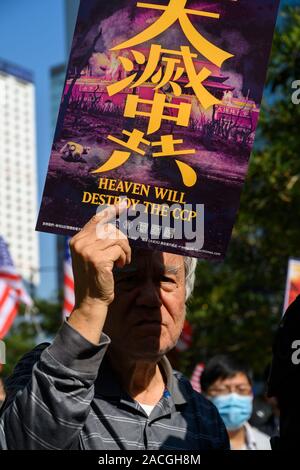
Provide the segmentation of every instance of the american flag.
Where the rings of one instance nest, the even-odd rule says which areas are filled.
[[[186,351],[191,347],[193,338],[193,330],[191,324],[185,318],[183,329],[181,333],[180,337],[177,343],[176,348],[178,352],[182,352]]]
[[[69,238],[65,238],[65,248],[64,271],[64,295],[63,314],[63,318],[69,317],[73,309],[75,301],[74,292],[74,281],[72,267],[71,256],[69,246]]]
[[[19,304],[22,303],[31,308],[33,301],[27,293],[23,285],[22,278],[17,272],[15,268],[6,243],[0,235],[0,339],[6,335],[10,328],[18,311]]]
[[[190,380],[191,386],[192,384],[193,389],[200,393],[201,391],[201,386],[200,382],[201,376],[203,372],[205,367],[204,363],[201,363],[197,364],[193,372],[192,376]]]

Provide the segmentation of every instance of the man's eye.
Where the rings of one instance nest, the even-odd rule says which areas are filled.
[[[161,281],[162,282],[166,282],[175,284],[176,283],[174,279],[171,278],[166,276],[162,276]]]
[[[117,284],[124,285],[128,284],[132,285],[132,284],[137,282],[137,278],[133,276],[129,277],[126,277],[117,279],[116,282]]]

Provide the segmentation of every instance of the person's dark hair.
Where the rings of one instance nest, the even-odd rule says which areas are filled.
[[[201,376],[200,382],[202,391],[206,393],[210,386],[218,380],[220,379],[223,380],[233,377],[239,373],[243,373],[247,378],[250,384],[252,385],[252,378],[250,370],[243,364],[226,355],[218,355],[209,360]]]

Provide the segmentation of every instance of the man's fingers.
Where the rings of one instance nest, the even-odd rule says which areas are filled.
[[[121,268],[125,266],[127,261],[127,257],[126,253],[121,245],[117,246],[118,245],[114,245],[107,249],[107,250],[111,255],[112,258],[115,262],[116,266],[121,267]],[[118,255],[119,253],[119,257]]]
[[[96,219],[97,217],[98,223],[104,224],[107,223],[117,216],[118,215],[119,215],[125,211],[127,207],[127,204],[125,200],[123,200],[118,204],[109,206],[104,210],[95,215]]]
[[[116,244],[109,246],[105,251],[105,257],[109,263],[110,262],[111,262],[119,267],[123,267],[125,266],[127,261],[127,257],[126,253],[121,245],[117,244]],[[95,257],[94,261],[96,266],[99,263],[101,266],[103,263],[103,252],[99,251]]]
[[[79,232],[71,239],[70,244],[71,246],[76,241],[88,235],[96,233],[96,232],[100,226],[105,224],[114,219],[118,215],[125,211],[127,207],[127,203],[124,199],[119,205],[113,205],[109,206],[104,210],[93,216]]]
[[[103,240],[107,238],[113,239],[115,240],[124,239],[122,240],[127,239],[127,236],[113,224],[108,223],[103,225],[101,224],[97,224],[96,229],[96,240]]]
[[[103,241],[102,240],[103,245],[101,245],[101,250],[106,253],[106,250],[113,246],[117,246],[121,247],[125,254],[126,260],[125,258],[125,263],[126,265],[126,261],[129,265],[131,261],[131,248],[127,239],[128,238],[115,240],[111,238],[108,238]],[[97,243],[95,246],[97,247]]]
[[[105,209],[93,216],[90,220],[84,227],[81,232],[85,231],[89,231],[99,224],[105,224],[109,222],[126,210],[127,206],[126,200],[122,200],[120,204],[112,205],[109,206]]]
[[[125,254],[125,263],[130,264],[131,260],[131,249],[127,237],[115,227],[110,224],[106,224],[103,228],[99,234],[101,238],[96,238],[91,241],[91,237],[83,237],[80,239],[74,241],[72,245],[72,251],[81,256],[85,259],[89,261],[93,261],[93,259],[100,251],[102,258],[106,256],[106,250],[110,247],[115,245],[120,246],[123,250]]]
[[[85,252],[90,251],[89,248],[92,250],[103,251],[110,246],[117,244],[123,247],[126,254],[127,263],[129,264],[131,261],[131,249],[129,244],[128,239],[124,233],[118,229],[112,224],[106,224],[97,226],[93,234],[88,234],[80,238],[72,239],[70,244],[71,250],[75,252],[76,254],[84,256]]]

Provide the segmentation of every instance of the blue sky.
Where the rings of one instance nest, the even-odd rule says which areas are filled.
[[[39,205],[45,179],[52,141],[52,136],[50,124],[50,105],[49,68],[58,65],[66,60],[66,52],[64,22],[64,0],[0,0],[0,58],[16,63],[33,71],[35,78],[37,107],[36,105],[37,125],[37,144]],[[55,236],[40,233],[40,258],[42,267],[52,267],[56,266],[55,249]],[[42,273],[40,286],[38,290],[39,296],[47,298],[56,296],[56,271]],[[300,4],[300,0],[284,0],[281,4],[287,3]]]
[[[0,57],[25,67],[33,71],[36,84],[36,93],[37,139],[39,204],[44,183],[51,146],[50,105],[49,67],[65,62],[64,4],[63,0],[0,0]],[[55,249],[55,239],[54,235],[39,234],[40,242],[40,248],[41,266],[56,266]],[[55,271],[42,273],[40,288],[37,293],[41,296],[48,297],[52,295],[56,287]]]

